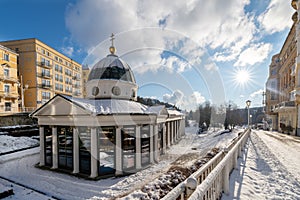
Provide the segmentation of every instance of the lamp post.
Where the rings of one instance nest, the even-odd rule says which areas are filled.
[[[21,90],[21,110],[23,113],[25,108],[24,103],[24,93],[27,88],[28,90],[29,85],[27,84],[23,85],[23,82],[22,77],[21,75],[20,80],[19,86]]]
[[[251,102],[252,101],[248,100],[246,101],[246,105],[248,109],[248,129],[250,126],[250,109],[249,108],[251,104]]]

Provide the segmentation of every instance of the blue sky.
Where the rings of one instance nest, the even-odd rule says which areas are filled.
[[[1,22],[0,41],[27,38],[37,38],[81,63],[91,66],[100,59],[107,55],[110,44],[109,37],[113,31],[116,37],[117,54],[129,63],[134,71],[139,88],[139,96],[152,97],[175,104],[182,108],[193,109],[197,105],[207,100],[217,104],[230,100],[236,103],[241,108],[245,106],[245,102],[248,98],[253,101],[253,106],[261,106],[262,97],[261,93],[265,87],[271,56],[279,52],[292,24],[291,17],[294,11],[287,0],[231,0],[223,1],[215,0],[205,1],[201,0],[179,1],[168,0],[164,1],[147,1],[137,0],[121,1],[113,0],[109,1],[103,0],[92,1],[86,0],[30,0],[26,1],[18,0],[1,0]]]

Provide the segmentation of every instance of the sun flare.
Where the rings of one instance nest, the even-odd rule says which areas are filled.
[[[235,68],[232,72],[231,80],[232,80],[234,87],[239,88],[245,89],[247,87],[251,85],[255,82],[254,77],[253,69],[251,68],[244,67],[242,68]]]
[[[239,70],[236,72],[235,79],[235,80],[238,84],[243,85],[249,82],[250,78],[250,74],[247,70],[241,69],[243,70]]]

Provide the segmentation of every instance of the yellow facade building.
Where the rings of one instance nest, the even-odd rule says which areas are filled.
[[[293,135],[299,134],[299,130],[298,117],[299,109],[297,109],[297,105],[296,98],[298,88],[300,88],[300,71],[297,66],[296,60],[298,48],[297,47],[297,38],[296,32],[298,24],[298,17],[296,12],[292,17],[294,22],[286,39],[283,45],[279,54],[273,56],[271,64],[269,68],[269,75],[268,80],[266,84],[266,113],[268,117],[272,122],[272,128],[281,132],[287,133]]]
[[[77,97],[82,97],[82,78],[81,80],[82,67],[80,64],[37,39],[33,38],[31,39],[13,40],[0,42],[0,44],[15,51],[19,54],[18,65],[18,69],[20,80],[22,77],[22,84],[21,88],[23,89],[24,103],[25,111],[30,111],[41,106],[56,94],[62,94]]]
[[[88,80],[88,75],[89,77],[90,70],[88,66],[83,66],[82,70],[82,74],[83,90],[83,97],[85,98],[87,97],[86,84]]]
[[[18,112],[18,98],[19,100],[18,88],[19,84],[17,74],[17,58],[18,54],[10,49],[0,45],[0,115],[2,115],[14,113]]]

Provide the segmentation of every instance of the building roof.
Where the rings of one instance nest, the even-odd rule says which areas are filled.
[[[89,99],[75,98],[67,96],[63,97],[74,103],[84,108],[97,115],[110,114],[150,114],[150,113],[147,106],[142,104],[138,102],[126,100],[118,99]]]
[[[30,114],[30,116],[51,115],[51,116],[60,115],[83,115],[81,114],[89,115],[87,114],[94,115],[99,115],[132,114],[144,114],[149,115],[153,114],[157,114],[149,109],[148,106],[142,104],[138,102],[128,100],[114,99],[91,99],[75,98],[70,96],[58,94],[51,99],[41,107]],[[53,106],[56,108],[54,110]]]
[[[112,79],[126,81],[134,83],[136,83],[135,80],[133,73],[129,65],[115,54],[109,54],[108,56],[102,59],[94,65],[90,72],[88,80],[101,79]]]

